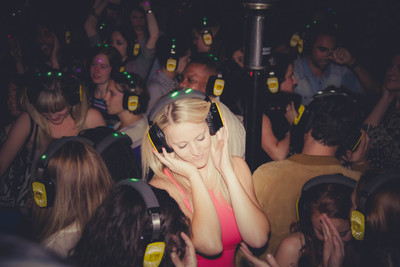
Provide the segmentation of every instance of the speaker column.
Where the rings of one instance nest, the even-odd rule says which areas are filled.
[[[273,4],[277,2],[277,0],[249,0],[242,3],[242,4],[245,9],[244,54],[244,64],[247,72],[246,93],[246,109],[244,121],[245,121],[246,135],[246,161],[251,171],[254,172],[257,167],[257,161],[256,157],[261,146],[261,128],[262,124],[261,101],[260,102],[262,90],[265,90],[265,85],[266,81],[265,74],[265,68],[262,64],[263,59],[262,52],[263,45],[264,23],[267,9]]]

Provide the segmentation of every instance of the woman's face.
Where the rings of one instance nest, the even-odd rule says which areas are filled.
[[[345,243],[350,241],[352,238],[350,224],[349,220],[347,220],[336,218],[329,218],[338,231],[342,241]],[[321,241],[325,240],[324,239],[321,220],[320,217],[321,215],[317,210],[312,216],[311,220],[316,237]]]
[[[126,40],[119,31],[114,31],[111,36],[111,41],[110,45],[117,49],[123,59],[127,54],[127,50],[128,44]]]
[[[60,111],[56,112],[43,112],[42,114],[51,124],[56,125],[60,125],[70,113],[71,106],[68,106],[66,107]]]
[[[281,83],[280,90],[284,92],[292,93],[294,92],[294,88],[298,83],[297,79],[295,78],[294,73],[293,64],[289,64],[288,67],[287,72],[286,72],[284,81]]]
[[[188,123],[182,123],[172,124],[165,127],[164,131],[168,145],[172,148],[177,156],[184,161],[188,162],[195,166],[199,169],[204,168],[207,164],[209,157],[211,149],[211,138],[207,124],[205,122],[200,124]]]
[[[117,114],[123,111],[122,100],[123,102],[123,93],[117,90],[116,85],[116,83],[112,80],[111,80],[108,85],[106,95],[104,99],[106,103],[107,113],[113,115]]]
[[[399,91],[400,89],[400,54],[395,56],[394,56],[390,65],[388,69],[387,69],[384,86],[390,91]]]
[[[90,67],[90,75],[92,80],[94,84],[98,85],[108,83],[110,79],[111,70],[111,66],[108,57],[104,54],[97,54],[93,59],[92,63]]]

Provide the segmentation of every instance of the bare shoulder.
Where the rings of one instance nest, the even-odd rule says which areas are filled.
[[[192,216],[192,211],[186,206],[185,201],[185,195],[181,192],[177,186],[168,179],[162,177],[154,176],[149,182],[149,184],[157,188],[162,189],[168,192],[171,197],[177,202],[184,214],[190,218],[191,220]]]
[[[301,256],[301,248],[303,247],[304,243],[304,236],[301,232],[297,232],[289,235],[284,239],[281,242],[279,246],[275,255],[278,262],[283,266],[288,266],[288,264],[293,263],[297,266],[297,264]]]
[[[89,108],[88,111],[85,123],[88,128],[94,128],[100,126],[106,126],[104,119],[101,113],[97,110],[93,108]]]

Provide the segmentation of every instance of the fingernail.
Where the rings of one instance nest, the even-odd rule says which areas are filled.
[[[175,258],[177,256],[175,252],[172,252],[171,254],[171,258]]]

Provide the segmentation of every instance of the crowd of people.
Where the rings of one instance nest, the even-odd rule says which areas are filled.
[[[55,27],[52,22],[26,17],[24,21],[31,19],[32,34],[8,35],[8,50],[2,51],[1,63],[7,62],[9,67],[1,78],[2,95],[8,95],[0,138],[0,232],[2,249],[0,263],[48,263],[54,266],[271,266],[396,266],[400,265],[400,120],[400,45],[392,44],[373,68],[349,43],[348,37],[330,9],[313,13],[304,29],[287,29],[268,42],[263,52],[263,80],[258,101],[261,134],[260,146],[255,154],[257,167],[253,172],[246,163],[246,123],[252,71],[245,63],[244,46],[247,42],[237,36],[245,30],[243,23],[233,23],[238,32],[205,8],[190,1],[178,1],[173,12],[177,17],[164,19],[168,10],[157,9],[157,1],[92,0],[78,34]],[[379,67],[380,75],[373,72]]]

